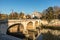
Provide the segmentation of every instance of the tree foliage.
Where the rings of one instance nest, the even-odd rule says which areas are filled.
[[[59,19],[60,18],[59,13],[60,15],[60,9],[54,7],[50,7],[44,11],[43,14],[44,14],[42,18],[48,20],[49,21],[53,19]]]
[[[20,12],[19,17],[20,19],[24,19],[25,14],[22,12]]]
[[[15,13],[11,13],[9,16],[9,19],[18,19],[18,13],[17,12],[13,12]]]
[[[31,19],[31,16],[30,15],[26,15],[27,20],[28,19]]]

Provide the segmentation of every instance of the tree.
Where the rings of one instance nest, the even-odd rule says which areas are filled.
[[[18,19],[18,13],[16,12],[14,12],[14,17],[13,15],[14,19]]]
[[[60,13],[58,16],[58,19],[60,19]]]
[[[30,15],[26,15],[27,20],[28,19],[31,19],[31,16]]]
[[[60,18],[58,17],[60,14],[60,7],[56,6],[52,7],[54,8],[55,18],[58,19]]]
[[[9,16],[9,19],[18,19],[18,13],[17,12],[13,12],[15,13],[11,13]]]
[[[24,19],[25,15],[22,11],[21,13],[20,11],[19,18]]]
[[[8,17],[8,19],[12,19],[12,14],[9,14]]]
[[[53,7],[49,7],[49,8],[45,10],[46,15],[45,13],[44,18],[48,20],[49,21],[53,19],[54,19],[54,14]]]

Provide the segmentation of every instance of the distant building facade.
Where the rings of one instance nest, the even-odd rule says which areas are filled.
[[[42,15],[40,12],[36,12],[36,11],[32,13],[31,16],[32,18],[36,16],[37,18],[41,18],[42,16]]]

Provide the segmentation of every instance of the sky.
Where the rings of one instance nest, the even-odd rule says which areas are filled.
[[[53,6],[51,7],[56,6],[60,6],[60,0],[0,0],[0,12],[2,13],[9,14],[13,11],[12,10],[15,12],[19,12],[17,13],[23,12],[27,14],[29,14],[35,11],[41,12],[49,7]]]

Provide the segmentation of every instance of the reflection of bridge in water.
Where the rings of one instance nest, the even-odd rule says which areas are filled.
[[[4,28],[7,29],[3,31],[11,33],[16,33],[20,32],[20,33],[24,34],[24,35],[34,39],[40,34],[40,30],[39,27],[41,23],[41,20],[39,19],[22,19],[18,20],[8,20],[8,27]]]

